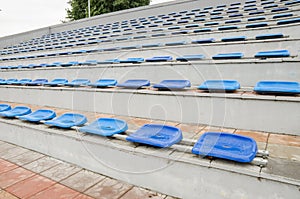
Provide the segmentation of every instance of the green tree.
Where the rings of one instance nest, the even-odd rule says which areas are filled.
[[[91,10],[91,16],[94,16],[106,13],[132,8],[142,6],[149,5],[150,1],[151,0],[90,0]],[[71,20],[71,21],[80,19],[88,17],[88,0],[69,0],[68,4],[72,7],[71,8],[66,10],[67,12],[67,19]]]

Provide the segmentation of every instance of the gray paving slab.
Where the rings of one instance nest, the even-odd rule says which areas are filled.
[[[24,169],[25,168],[34,172],[39,173],[40,173],[51,168],[60,163],[62,162],[58,160],[50,157],[49,156],[45,156],[45,157],[39,159],[28,164],[24,165]]]
[[[55,181],[57,181],[59,182],[64,179],[68,178],[69,176],[73,175],[83,169],[74,165],[62,162],[62,163],[59,164],[41,173],[41,175],[43,175]]]
[[[123,195],[120,199],[138,199],[142,198],[144,199],[148,198],[155,199],[162,199],[166,198],[166,195],[161,194],[148,190],[138,187],[134,187],[131,189]]]
[[[81,170],[73,175],[61,181],[61,184],[65,185],[71,188],[80,192],[84,192],[86,190],[99,182],[105,178],[105,176],[85,170]]]
[[[132,188],[132,185],[119,181],[109,178],[105,178],[105,179],[98,183],[94,186],[87,190],[85,193],[86,194],[98,199],[115,199],[119,198],[128,191]]]
[[[11,147],[13,148],[9,148],[0,152],[0,157],[4,159],[8,159],[24,154],[24,153],[29,151],[29,150],[24,148],[18,147]]]
[[[27,164],[28,164],[34,161],[43,157],[44,157],[44,155],[40,153],[38,153],[30,150],[26,152],[17,156],[11,158],[8,160],[16,164],[21,166]]]

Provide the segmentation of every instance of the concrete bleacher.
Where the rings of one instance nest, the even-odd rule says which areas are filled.
[[[260,80],[290,81],[299,82],[300,73],[299,44],[299,21],[300,1],[294,0],[257,1],[241,0],[237,2],[230,0],[202,1],[182,0],[112,13],[11,36],[0,38],[0,79],[33,79],[44,78],[50,81],[56,78],[64,78],[70,81],[83,77],[93,82],[102,78],[116,79],[119,84],[129,79],[149,79],[152,85],[143,89],[95,88],[84,86],[74,88],[63,86],[59,87],[0,85],[0,101],[11,104],[15,103],[24,104],[33,107],[50,107],[60,112],[66,109],[85,113],[91,115],[108,115],[131,120],[159,121],[198,128],[196,133],[184,136],[197,139],[203,130],[208,130],[211,126],[232,132],[245,131],[255,131],[267,138],[258,146],[278,154],[277,148],[268,143],[269,137],[286,136],[295,140],[296,150],[291,154],[290,144],[282,151],[289,151],[285,155],[271,156],[270,165],[262,169],[256,166],[244,165],[220,160],[198,159],[190,154],[175,152],[170,149],[163,150],[142,146],[138,146],[114,139],[105,139],[68,130],[53,129],[39,125],[28,124],[17,120],[9,120],[1,119],[0,126],[7,134],[0,134],[0,140],[14,143],[119,179],[177,197],[194,198],[201,196],[209,198],[239,197],[244,196],[251,198],[260,195],[265,198],[274,198],[276,194],[271,190],[278,190],[279,197],[296,198],[300,182],[299,175],[290,175],[300,164],[299,156],[300,116],[300,95],[285,96],[275,95],[260,95],[252,91],[254,87]],[[213,79],[236,79],[242,87],[233,93],[213,93],[200,91],[196,88],[205,81]],[[159,91],[151,86],[165,79],[183,79],[191,81],[192,87],[179,91]],[[147,59],[155,56],[172,56],[174,60],[163,62],[120,63],[102,63],[106,60],[115,59],[140,58]],[[290,55],[274,58],[255,58],[257,52],[274,50],[287,50]],[[213,59],[213,56],[223,53],[243,53],[241,59]],[[203,59],[185,62],[175,61],[178,57],[195,54],[203,55]],[[256,39],[257,35],[283,34],[279,37]],[[134,173],[145,172],[149,182]],[[235,41],[224,42],[224,38],[240,37]],[[231,185],[220,179],[233,177]],[[288,173],[278,165],[284,166],[291,165]],[[98,64],[87,64],[86,60],[97,60]],[[134,168],[128,160],[132,158],[137,164]],[[240,186],[240,190],[229,196],[235,188]],[[67,67],[60,66],[69,62],[75,62]],[[106,162],[116,168],[107,168]],[[166,177],[158,184],[161,175]],[[176,189],[183,186],[186,191]],[[157,173],[147,171],[160,170]],[[45,67],[46,63],[53,66]],[[166,164],[170,161],[172,165]]]

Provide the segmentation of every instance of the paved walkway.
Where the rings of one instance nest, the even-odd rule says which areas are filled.
[[[80,168],[76,166],[24,148],[1,141],[0,142],[0,199],[14,199],[18,198],[43,199],[89,199],[93,198],[122,199],[148,198],[157,199],[171,199],[172,197],[143,189],[93,172]]]

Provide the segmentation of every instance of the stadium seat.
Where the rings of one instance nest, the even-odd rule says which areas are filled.
[[[244,136],[230,133],[218,132],[205,132],[198,140],[192,149],[192,153],[198,155],[203,156],[207,156],[225,159],[232,160],[238,162],[251,162],[256,155],[257,151],[257,145],[255,140],[249,137]]]
[[[300,94],[300,85],[298,82],[284,81],[259,81],[254,88],[254,90],[256,93],[263,94],[284,94],[282,95],[289,94],[293,95],[297,94]]]
[[[144,58],[128,58],[124,60],[120,60],[120,63],[140,63],[144,62]]]
[[[192,44],[200,44],[211,43],[215,42],[215,39],[213,38],[209,38],[207,39],[194,40],[193,39]]]
[[[235,52],[237,53],[224,53],[218,54],[213,56],[212,58],[216,60],[221,59],[241,59],[243,57],[243,53],[239,53]]]
[[[171,61],[173,58],[170,56],[154,56],[156,57],[148,58],[147,57],[146,62],[160,62]]]
[[[12,109],[6,111],[0,112],[0,116],[3,117],[13,118],[17,116],[21,116],[24,115],[29,114],[31,113],[31,109],[29,107],[23,106],[17,106]]]
[[[166,148],[171,146],[181,141],[182,139],[182,134],[181,130],[175,127],[166,125],[154,124],[146,124],[143,126],[135,132],[129,135],[126,139],[126,140],[131,142],[144,144],[162,148]]]
[[[120,60],[118,59],[109,59],[102,61],[98,61],[98,64],[109,64],[120,63]]]
[[[189,80],[165,80],[161,81],[159,84],[155,84],[154,83],[153,88],[155,88],[159,90],[179,90],[183,89],[187,87],[191,87],[191,84]]]
[[[46,79],[36,79],[36,80],[29,82],[28,82],[25,84],[23,85],[32,86],[36,86],[43,85],[43,84],[48,82],[48,80]]]
[[[125,50],[139,49],[141,46],[139,45],[135,45],[131,46],[126,46],[120,47],[120,49]]]
[[[276,33],[274,34],[266,34],[258,35],[254,38],[257,40],[270,39],[282,38],[285,36],[281,33]]]
[[[80,62],[77,64],[81,66],[84,65],[89,65],[87,66],[93,65],[97,65],[98,63],[98,61],[96,60],[85,60],[87,61]]]
[[[61,66],[64,67],[68,67],[72,66],[79,65],[79,62],[75,61],[71,61],[66,63],[61,63]]]
[[[282,25],[294,23],[299,23],[300,22],[300,18],[293,18],[291,19],[281,20],[277,22],[277,25]]]
[[[11,110],[11,106],[7,104],[0,104],[0,112]]]
[[[281,14],[277,14],[273,16],[273,19],[276,19],[289,17],[293,16],[293,13],[279,13]]]
[[[221,92],[219,91],[231,92],[235,91],[240,88],[240,84],[235,80],[206,80],[205,82],[201,84],[198,88],[199,90],[210,91],[215,92],[213,91]]]
[[[273,58],[288,57],[290,56],[290,54],[288,50],[276,50],[272,51],[265,51],[256,53],[255,56],[257,58]]]
[[[32,122],[39,122],[43,120],[49,120],[54,118],[55,116],[56,118],[56,113],[52,110],[42,109],[40,109],[27,115],[20,116],[16,117],[21,120]]]
[[[52,82],[47,82],[42,85],[47,86],[62,86],[66,84],[67,82],[68,84],[68,80],[66,79],[60,78],[58,78],[51,81]]]
[[[266,22],[260,22],[262,23],[258,23],[248,24],[247,23],[246,28],[256,28],[268,26],[268,23]]]
[[[87,86],[85,85],[88,85],[90,82],[90,80],[86,79],[74,79],[76,80],[72,80],[71,82],[63,84],[66,86],[73,87]]]
[[[179,41],[177,42],[171,42],[165,43],[165,46],[171,46],[184,45],[188,43],[185,41]]]
[[[185,62],[190,61],[194,61],[201,60],[205,58],[205,56],[201,54],[197,54],[199,55],[185,55],[181,57],[177,57],[176,60],[178,61]]]
[[[132,80],[128,80],[123,83],[119,84],[117,84],[117,87],[128,88],[133,89],[137,89],[141,88],[145,86],[150,86],[150,82],[149,80],[137,79],[130,79]]]
[[[80,126],[84,125],[87,121],[87,119],[84,115],[80,114],[70,113],[66,113],[58,117],[51,120],[49,120],[45,122],[46,125],[58,127],[63,128],[70,128],[76,126]]]
[[[287,5],[292,5],[300,3],[300,0],[293,0],[295,1],[290,1],[284,4]]]
[[[241,41],[245,41],[246,39],[246,37],[244,36],[237,36],[235,37],[230,37],[222,38],[221,41],[224,42],[228,42]]]
[[[163,45],[162,43],[155,43],[151,44],[144,44],[140,47],[144,48],[148,48],[159,47]]]
[[[115,86],[117,83],[118,82],[114,79],[100,79],[98,80],[94,83],[87,84],[89,85],[87,86],[96,87],[104,87],[102,88],[107,87]]]
[[[80,133],[81,132],[98,135],[103,136],[113,136],[114,134],[118,134],[124,132],[128,129],[128,126],[126,122],[125,121],[113,118],[100,118],[86,126],[79,128]]]
[[[18,80],[13,78],[9,79],[2,81],[4,80],[0,81],[0,85],[10,85],[16,82],[18,82]]]
[[[27,78],[16,81],[18,82],[13,82],[12,85],[27,85],[25,84],[29,83],[33,81],[30,79],[25,79]]]
[[[220,27],[217,29],[221,31],[226,30],[231,30],[240,28],[237,26],[221,26],[223,27]]]

